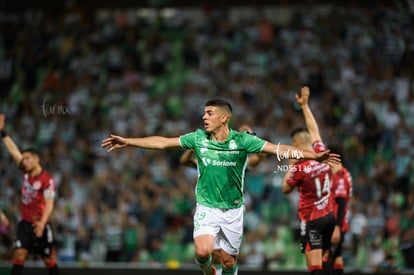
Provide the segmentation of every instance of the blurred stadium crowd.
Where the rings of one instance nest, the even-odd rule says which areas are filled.
[[[109,154],[100,147],[100,141],[111,133],[128,136],[165,135],[176,136],[202,127],[201,115],[206,100],[215,97],[228,98],[235,109],[233,128],[248,123],[258,135],[274,142],[289,143],[290,130],[305,123],[293,97],[304,83],[311,87],[311,105],[317,117],[326,144],[340,144],[345,148],[344,161],[353,176],[354,186],[349,219],[351,227],[346,239],[345,260],[347,268],[372,269],[383,263],[387,255],[393,255],[402,268],[414,268],[414,149],[414,13],[406,1],[396,1],[391,5],[362,6],[354,5],[331,5],[322,12],[311,9],[292,9],[290,18],[282,24],[263,16],[256,8],[250,17],[232,21],[228,11],[205,8],[201,11],[204,19],[196,24],[178,11],[171,17],[155,16],[149,19],[130,11],[111,11],[90,14],[75,6],[61,14],[44,11],[15,14],[0,13],[0,110],[7,115],[7,131],[21,148],[33,145],[41,149],[43,167],[53,175],[57,183],[57,197],[53,220],[58,241],[58,258],[60,262],[137,262],[151,265],[176,260],[181,263],[193,263],[192,216],[196,171],[179,165],[180,150],[165,152],[124,149]],[[277,169],[277,159],[269,157],[249,171],[246,180],[246,232],[240,259],[240,264],[259,269],[306,268],[297,240],[296,196],[287,197],[280,191],[283,172]],[[20,213],[18,208],[21,174],[3,146],[0,146],[0,205],[11,221],[10,228],[1,228],[0,256],[5,261],[10,260],[15,226]]]

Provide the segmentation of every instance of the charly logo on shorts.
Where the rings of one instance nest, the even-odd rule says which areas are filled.
[[[309,233],[309,237],[310,241],[314,243],[316,242],[318,243],[322,241],[321,234],[320,234],[316,231],[311,230]]]

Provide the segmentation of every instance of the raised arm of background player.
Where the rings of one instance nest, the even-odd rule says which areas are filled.
[[[4,114],[0,114],[0,130],[2,134],[2,139],[5,146],[7,150],[17,165],[20,165],[22,160],[23,159],[22,154],[17,146],[9,135],[5,133],[5,116]]]
[[[312,142],[318,141],[322,141],[319,131],[318,125],[308,104],[310,93],[309,87],[305,86],[304,85],[301,89],[301,93],[300,95],[296,94],[295,98],[297,102],[300,106],[302,110],[307,128],[311,137]]]
[[[3,142],[7,150],[14,160],[19,167],[23,167],[24,157],[20,150],[13,140],[5,131],[5,115],[0,113],[0,130],[2,137]],[[42,214],[41,218],[33,224],[34,230],[37,237],[41,237],[43,233],[44,227],[52,213],[54,206],[54,199],[45,198],[45,207]],[[29,172],[31,171],[26,171]]]
[[[310,94],[309,87],[303,85],[300,95],[295,94],[295,98],[297,102],[300,106],[302,110],[306,125],[310,135],[312,143],[316,141],[321,141],[321,137],[319,131],[318,125],[308,104]],[[285,184],[290,176],[290,170],[284,176],[283,192],[290,193],[295,188],[287,184]]]

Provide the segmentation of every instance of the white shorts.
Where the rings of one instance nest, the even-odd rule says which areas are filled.
[[[243,235],[243,219],[244,207],[228,209],[213,208],[197,204],[194,216],[194,226],[193,237],[195,238],[201,235],[212,235],[215,239],[215,249],[222,249],[227,253],[235,256],[239,254],[241,244]]]

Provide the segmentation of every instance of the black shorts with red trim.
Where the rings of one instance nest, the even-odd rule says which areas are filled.
[[[54,234],[50,222],[46,223],[43,234],[40,238],[36,237],[33,227],[31,222],[25,221],[19,221],[17,227],[17,231],[15,240],[14,244],[16,249],[22,248],[26,249],[30,252],[40,255],[45,256],[51,256],[54,252],[54,245],[55,241],[54,238]]]
[[[300,247],[303,254],[306,251],[318,249],[326,250],[330,249],[331,243],[331,237],[335,227],[335,218],[333,212],[323,217],[307,222],[301,222],[300,229]]]

